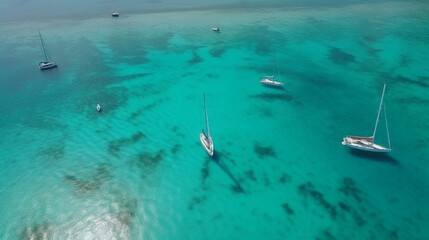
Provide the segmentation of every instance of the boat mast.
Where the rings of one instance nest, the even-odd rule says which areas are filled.
[[[41,34],[39,30],[39,35],[42,45],[42,46],[44,53],[46,62],[48,62],[48,60],[45,48],[42,37],[41,38]]]
[[[275,72],[276,65],[277,64],[273,64],[272,75],[273,80],[274,80]],[[274,54],[274,62],[276,63],[276,51]]]
[[[385,90],[386,84],[384,84],[383,91],[379,107],[377,118],[375,125],[374,131],[372,137],[374,142],[374,140],[375,136],[377,127],[379,120],[379,118],[382,106]]]
[[[211,141],[211,138],[209,126],[207,113],[206,106],[205,98],[205,94],[203,94],[204,98],[204,102],[205,114],[206,126],[207,132],[207,136],[210,141]]]
[[[281,82],[281,78],[279,70],[278,62],[276,57],[276,53],[275,55],[275,60],[278,74],[279,82]]]

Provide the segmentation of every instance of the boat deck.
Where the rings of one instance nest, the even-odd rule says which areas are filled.
[[[206,152],[212,157],[214,153],[214,148],[213,143],[210,143],[209,140],[206,135],[202,132],[200,134],[200,140]]]
[[[371,138],[363,138],[365,137],[360,138],[344,137],[343,140],[342,145],[350,147],[356,149],[367,151],[376,152],[389,152],[392,150],[390,149],[374,143],[368,139],[373,139]]]

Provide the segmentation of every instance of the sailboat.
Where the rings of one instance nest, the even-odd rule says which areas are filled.
[[[205,94],[203,94],[204,98],[204,102],[205,116],[206,124],[207,136],[204,131],[203,129],[201,133],[200,134],[200,140],[205,150],[210,156],[211,157],[213,157],[214,151],[214,146],[213,141],[210,134],[209,124],[207,114],[207,112],[205,100]]]
[[[58,67],[56,66],[58,65],[53,62],[49,62],[48,59],[46,51],[41,34],[40,35],[40,31],[39,30],[40,41],[41,39],[42,46],[44,53],[45,57],[45,61],[44,62],[40,62],[39,64],[39,68],[42,70],[50,69],[53,68]]]
[[[101,111],[101,107],[98,103],[96,107],[96,108],[99,113]]]
[[[385,121],[386,125],[386,129],[388,140],[388,147],[385,147],[374,143],[374,139],[375,137],[381,110],[383,106],[384,108],[383,102],[386,85],[387,84],[384,84],[383,91],[380,103],[377,117],[373,134],[371,137],[348,136],[344,138],[343,139],[342,145],[350,147],[356,149],[365,151],[376,152],[389,152],[393,149],[391,149],[389,133],[388,129],[386,113],[385,108],[384,109]]]
[[[260,79],[260,83],[264,85],[265,86],[269,87],[282,88],[284,84],[280,81],[275,81],[274,78],[274,69],[273,71],[273,75],[271,76],[265,76],[261,78]],[[275,55],[275,64],[277,68],[277,73],[280,80],[281,80],[281,78],[280,74],[277,60]]]

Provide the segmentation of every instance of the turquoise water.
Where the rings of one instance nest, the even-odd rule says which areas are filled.
[[[429,53],[428,3],[397,1],[335,6],[281,6],[220,8],[142,13],[122,13],[118,19],[107,16],[85,17],[14,21],[0,24],[0,157],[0,239],[429,239],[429,114],[428,99],[429,76],[427,65]],[[372,135],[383,83],[387,83],[385,102],[393,151],[388,154],[366,154],[349,150],[340,144],[345,135]],[[209,121],[216,152],[215,160],[208,158],[199,141],[199,134],[204,125],[203,92],[206,96]],[[284,90],[260,87],[259,77],[272,72],[274,53],[278,59]],[[43,57],[37,30],[42,33],[49,57],[60,66],[56,69],[41,72],[36,65]],[[384,122],[380,121],[376,142],[387,145]],[[220,26],[221,33],[211,31],[212,26]],[[97,103],[104,109],[100,114],[96,110]]]

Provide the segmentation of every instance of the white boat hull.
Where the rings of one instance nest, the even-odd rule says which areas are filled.
[[[205,150],[209,155],[211,157],[213,157],[214,151],[214,145],[212,141],[210,141],[204,133],[205,132],[201,132],[200,135],[200,139],[201,143]]]
[[[392,150],[389,148],[387,148],[380,145],[376,144],[369,140],[368,139],[370,138],[362,138],[344,137],[343,140],[342,145],[352,148],[365,151],[376,152],[389,152]]]
[[[278,82],[270,79],[262,79],[261,78],[260,83],[266,86],[275,87],[283,87],[284,84],[282,82]]]
[[[57,66],[58,65],[53,62],[40,62],[39,64],[39,68],[42,70],[50,69],[52,68],[56,68]]]

